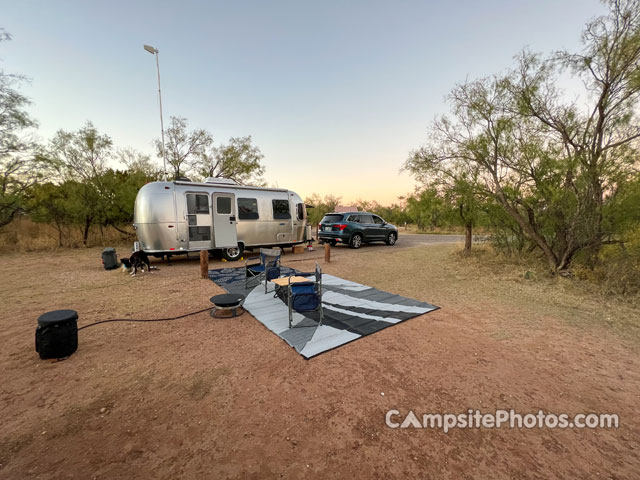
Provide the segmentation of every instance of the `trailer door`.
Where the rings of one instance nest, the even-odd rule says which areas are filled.
[[[291,241],[292,225],[291,209],[289,200],[285,198],[285,199],[272,199],[273,218],[277,225],[276,242],[279,243],[287,243]]]
[[[205,193],[186,193],[187,212],[188,236],[189,241],[188,246],[189,249],[208,249],[212,248],[211,233],[211,217],[209,207],[209,196]]]
[[[237,247],[237,239],[235,201],[235,195],[231,193],[213,193],[213,214],[214,236],[214,244],[216,248]]]

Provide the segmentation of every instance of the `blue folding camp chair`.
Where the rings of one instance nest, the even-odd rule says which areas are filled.
[[[315,311],[319,312],[319,321],[318,326],[322,326],[323,320],[322,293],[322,274],[320,266],[316,263],[315,271],[308,274],[302,274],[302,276],[308,276],[315,275],[315,281],[299,282],[291,283],[291,276],[289,279],[287,300],[289,312],[289,328],[292,328],[293,312],[306,313]]]
[[[260,256],[248,258],[245,262],[245,288],[249,289],[249,284],[252,280],[257,279],[259,284],[264,282],[265,288],[265,295],[267,292],[267,286],[269,281],[280,277],[281,272],[280,267],[280,263],[281,249],[264,249],[260,248]],[[255,261],[259,259],[259,263],[248,264],[251,261]]]

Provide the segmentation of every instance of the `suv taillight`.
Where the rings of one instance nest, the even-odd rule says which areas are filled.
[[[336,228],[340,230],[341,231],[342,231],[348,226],[345,224],[338,224],[334,226]]]

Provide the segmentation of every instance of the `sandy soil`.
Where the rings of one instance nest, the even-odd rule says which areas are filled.
[[[479,478],[640,478],[640,422],[637,411],[640,389],[640,361],[637,338],[638,312],[633,306],[583,296],[564,284],[525,281],[513,273],[489,274],[451,253],[456,246],[441,245],[402,250],[384,246],[359,251],[339,250],[325,272],[442,306],[441,310],[399,324],[307,361],[248,314],[232,319],[211,319],[207,313],[166,323],[109,323],[80,331],[78,352],[67,360],[54,363],[40,360],[34,350],[35,319],[46,310],[71,307],[79,312],[81,325],[112,317],[157,318],[206,308],[210,296],[223,291],[210,281],[198,279],[198,261],[176,260],[171,267],[158,262],[159,271],[134,277],[101,269],[99,249],[0,256],[0,342],[4,354],[0,367],[0,478],[82,479],[269,478],[377,478],[410,477],[456,479]],[[555,413],[612,412],[621,416],[619,429],[462,429],[446,433],[432,429],[390,429],[385,424],[385,413],[391,408],[419,413],[462,413],[470,408],[490,412],[500,407],[526,413],[542,410]],[[314,253],[286,256],[284,263],[303,270],[312,265]]]

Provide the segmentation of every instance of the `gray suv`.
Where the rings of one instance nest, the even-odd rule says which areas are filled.
[[[318,235],[321,243],[328,243],[333,246],[340,242],[347,244],[353,248],[360,248],[361,244],[377,241],[383,241],[389,245],[394,245],[398,237],[398,229],[393,225],[388,223],[378,216],[374,214],[366,212],[349,212],[345,213],[329,213],[325,215],[318,226]]]

